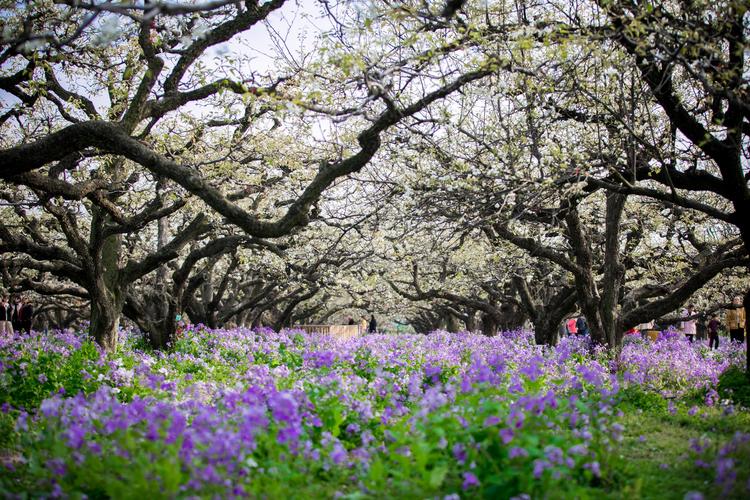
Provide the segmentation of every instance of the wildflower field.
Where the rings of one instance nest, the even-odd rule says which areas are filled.
[[[117,354],[105,356],[84,334],[54,333],[0,339],[0,495],[4,497],[145,498],[205,497],[322,498],[741,498],[750,497],[750,411],[735,402],[725,380],[744,369],[744,350],[727,342],[717,352],[666,333],[655,343],[637,339],[627,341],[618,359],[588,346],[583,339],[563,339],[556,348],[536,346],[528,332],[507,332],[491,338],[473,334],[375,335],[344,341],[302,332],[239,329],[214,331],[189,329],[167,353],[143,349],[135,335],[128,338]]]

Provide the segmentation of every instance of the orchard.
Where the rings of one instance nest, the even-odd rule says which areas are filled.
[[[750,496],[750,381],[748,340],[750,300],[750,86],[748,5],[739,0],[643,2],[611,0],[192,0],[154,1],[0,0],[0,495],[5,497],[502,498],[739,498]]]

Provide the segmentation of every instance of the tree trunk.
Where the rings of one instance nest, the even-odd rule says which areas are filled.
[[[455,333],[459,331],[460,327],[458,319],[452,314],[448,311],[446,318],[446,329],[448,332]]]
[[[738,213],[740,222],[739,227],[744,247],[749,254],[750,252],[750,204],[746,200],[743,204],[734,203]],[[745,292],[743,303],[745,311],[745,331],[746,353],[746,375],[750,380],[750,287]]]
[[[204,310],[204,316],[203,321],[208,327],[213,329],[218,327],[217,312],[208,309],[208,305],[214,300],[214,289],[210,274],[209,275],[201,288],[201,300]]]
[[[627,196],[623,194],[607,191],[606,198],[605,243],[603,291],[600,301],[599,309],[605,337],[610,348],[618,348],[621,344],[623,336],[622,325],[622,319],[619,314],[618,307],[622,283],[625,276],[625,269],[620,260],[620,248],[621,220]]]
[[[177,313],[173,298],[156,293],[148,295],[142,299],[127,293],[123,308],[123,313],[134,322],[144,333],[149,344],[152,348],[160,350],[167,348],[174,338],[176,327],[175,317]],[[150,303],[155,303],[156,307],[148,307]]]
[[[93,268],[92,287],[89,291],[91,299],[91,318],[90,333],[106,352],[112,352],[116,351],[118,340],[118,330],[124,302],[124,292],[121,288],[119,263],[122,246],[122,236],[118,234],[99,240],[100,232],[111,218],[100,209],[94,208],[92,216],[92,239],[94,250],[91,256]],[[96,242],[101,242],[97,247]]]
[[[476,311],[472,309],[466,309],[466,316],[465,327],[467,331],[472,332],[476,331],[477,329]]]
[[[115,352],[119,341],[118,334],[120,318],[122,313],[122,299],[120,291],[102,288],[100,293],[92,294],[91,305],[91,314],[90,333],[101,347],[107,352]]]
[[[546,345],[555,346],[559,340],[559,334],[558,329],[560,321],[560,318],[544,315],[540,315],[531,320],[534,328],[535,343],[538,345]]]
[[[501,320],[498,325],[499,329],[505,331],[509,331],[522,328],[529,316],[524,309],[512,303],[503,303],[500,307]]]
[[[566,288],[557,293],[546,307],[540,308],[537,314],[532,317],[535,333],[535,340],[538,345],[548,345],[552,346],[556,345],[559,340],[559,327],[564,318],[568,314],[574,309],[576,297],[572,290]]]
[[[163,350],[170,346],[175,339],[177,324],[176,316],[181,313],[181,309],[178,303],[178,297],[168,295],[166,292],[161,295],[160,307],[163,313],[158,316],[156,320],[151,323],[149,330],[149,340],[150,344],[154,349]]]
[[[588,324],[592,341],[597,344],[605,344],[607,340],[607,333],[602,322],[599,309],[600,298],[593,270],[594,266],[591,248],[591,240],[581,224],[577,209],[571,209],[566,217],[566,223],[578,270],[574,275],[575,286],[579,304]]]
[[[250,311],[246,309],[238,314],[236,317],[237,326],[244,327],[248,326],[250,314]]]
[[[481,321],[482,321],[482,333],[486,336],[492,337],[497,334],[499,322],[497,318],[487,313],[483,313]]]

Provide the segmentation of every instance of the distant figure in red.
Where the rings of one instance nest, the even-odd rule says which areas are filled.
[[[577,334],[577,327],[576,323],[577,323],[575,318],[570,318],[567,322],[567,327],[568,335],[573,335]]]

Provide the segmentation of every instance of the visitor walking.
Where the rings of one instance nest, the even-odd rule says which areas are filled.
[[[696,325],[696,338],[700,341],[704,340],[707,335],[707,318],[705,314],[700,314],[697,320]]]
[[[26,297],[22,297],[20,303],[21,305],[19,311],[19,330],[28,334],[31,334],[31,329],[34,311],[34,307],[30,300]]]
[[[560,325],[558,329],[558,334],[559,338],[562,338],[566,336],[568,332],[567,331],[567,322],[563,321]]]
[[[567,331],[569,336],[574,335],[577,333],[576,319],[572,317],[568,319],[567,324]]]
[[[25,298],[23,306],[21,309],[21,329],[26,331],[29,335],[31,332],[31,324],[34,319],[34,306],[29,298]]]
[[[21,330],[21,326],[20,313],[22,305],[21,296],[16,295],[11,298],[11,318],[12,328],[14,332],[18,332]]]
[[[368,322],[366,318],[366,316],[362,316],[360,320],[359,331],[360,335],[364,335],[368,330]]]
[[[376,333],[377,329],[377,322],[373,313],[369,322],[368,331],[368,333]]]
[[[682,315],[685,319],[681,324],[681,329],[684,334],[689,342],[693,342],[696,335],[696,319],[689,319],[690,317],[695,315],[695,309],[693,304],[689,304],[687,309],[683,310]]]
[[[651,321],[643,323],[637,325],[636,328],[642,334],[644,334],[644,332],[648,332],[650,330],[654,330],[655,328],[655,323],[652,319]]]
[[[735,296],[732,305],[727,311],[725,315],[725,325],[730,334],[731,341],[743,342],[745,337],[745,316],[746,312],[742,304],[742,298],[739,296]]]
[[[13,334],[12,317],[12,307],[9,301],[8,295],[3,295],[0,304],[0,334],[6,333]]]
[[[581,315],[576,321],[576,329],[578,335],[589,336],[589,329],[586,320],[585,316]]]
[[[719,332],[720,322],[716,313],[711,314],[711,319],[708,324],[709,348],[712,349],[718,349],[719,345]]]

